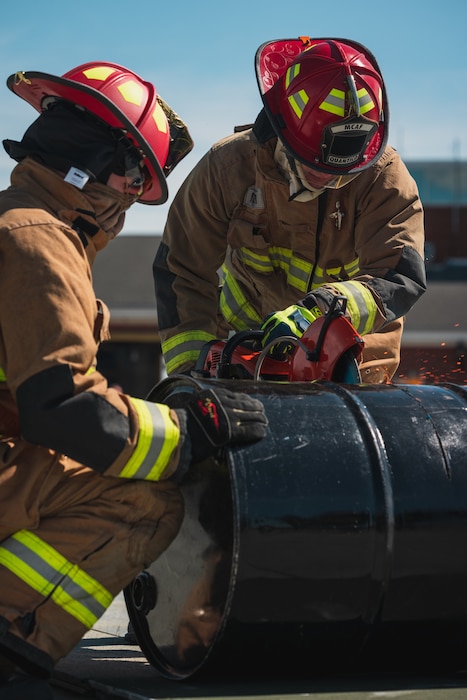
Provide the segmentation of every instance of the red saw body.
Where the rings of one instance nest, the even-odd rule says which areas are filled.
[[[336,297],[327,314],[312,323],[300,339],[287,336],[296,346],[294,351],[284,360],[272,359],[268,354],[269,347],[261,348],[262,331],[241,331],[226,341],[213,341],[206,345],[198,361],[196,371],[204,376],[216,378],[259,379],[281,381],[302,381],[307,382],[319,380],[346,383],[360,383],[361,379],[358,364],[364,345],[363,339],[345,316],[346,298]],[[279,342],[285,338],[278,338],[275,343]]]

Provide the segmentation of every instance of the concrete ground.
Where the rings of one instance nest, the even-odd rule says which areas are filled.
[[[119,596],[100,620],[71,653],[58,664],[51,683],[53,700],[75,700],[91,698],[102,700],[113,698],[125,700],[166,700],[189,699],[218,700],[296,700],[303,698],[320,700],[467,700],[467,672],[445,677],[433,676],[424,677],[392,675],[350,675],[325,678],[301,678],[292,667],[289,678],[278,681],[264,677],[244,679],[240,671],[226,682],[219,680],[207,680],[169,681],[161,678],[153,667],[149,664],[138,646],[129,645],[124,638],[127,629],[128,619],[123,596]],[[36,700],[33,696],[18,696],[18,700]],[[0,700],[4,699],[0,687]]]
[[[107,700],[112,699],[133,700],[292,700],[307,698],[311,700],[467,700],[467,671],[449,676],[415,676],[395,674],[357,674],[315,678],[291,668],[289,677],[276,680],[269,678],[242,678],[241,669],[228,680],[208,680],[169,681],[160,677],[154,667],[150,665],[138,646],[128,644],[124,638],[127,629],[128,619],[123,596],[118,596],[105,614],[70,654],[58,664],[51,681],[50,696],[54,700]],[[0,686],[0,700],[43,700],[26,686],[17,690],[17,694],[9,695],[4,686]]]

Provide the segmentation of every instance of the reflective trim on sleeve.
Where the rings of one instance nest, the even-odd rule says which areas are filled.
[[[167,465],[174,450],[178,444],[180,433],[179,429],[171,419],[168,406],[149,402],[131,397],[131,402],[137,412],[139,421],[139,434],[135,450],[119,476],[124,478],[154,481],[159,480]]]
[[[359,334],[364,335],[372,331],[375,321],[377,313],[377,305],[373,296],[369,289],[364,285],[357,281],[348,281],[340,283],[333,283],[332,286],[337,292],[347,298],[347,308],[352,324]]]
[[[248,301],[242,291],[239,285],[231,273],[224,266],[223,270],[224,276],[224,282],[220,298],[220,308],[223,315],[227,322],[237,331],[257,328],[261,324],[262,318]]]
[[[186,363],[191,362],[195,363],[204,345],[208,342],[215,339],[215,336],[205,331],[186,331],[173,336],[161,343],[166,369],[168,374],[174,373],[177,369]]]
[[[312,288],[314,289],[320,285],[325,284],[331,280],[335,280],[338,282],[343,279],[346,281],[356,276],[360,271],[359,258],[357,258],[343,266],[335,267],[336,268],[328,267],[325,269],[317,265],[314,271],[313,283]]]
[[[113,599],[112,594],[95,579],[77,565],[69,561],[53,547],[34,533],[22,529],[0,544],[0,563],[26,584],[46,598],[51,598],[54,603],[90,630],[109,606]]]
[[[308,282],[312,272],[313,267],[312,264],[296,256],[292,255],[290,262],[290,266],[288,271],[287,280],[289,284],[297,289],[301,292],[306,292],[308,288]]]

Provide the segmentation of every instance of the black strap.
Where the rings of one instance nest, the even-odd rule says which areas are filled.
[[[99,226],[96,224],[94,224],[87,219],[79,215],[73,222],[72,227],[77,233],[81,241],[86,248],[88,244],[86,236],[92,237],[97,234],[99,230]]]
[[[240,133],[248,130],[253,128],[254,125],[252,124],[246,124],[244,125],[238,125],[234,126],[234,133]]]
[[[264,109],[262,109],[258,115],[255,122],[253,126],[253,132],[260,143],[264,143],[272,138],[277,137],[277,135],[273,128],[269,119],[268,118]]]

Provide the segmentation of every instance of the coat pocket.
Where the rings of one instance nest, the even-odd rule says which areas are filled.
[[[101,299],[96,299],[97,309],[94,326],[94,339],[98,344],[106,340],[110,340],[110,312],[106,304]]]
[[[236,249],[244,247],[255,249],[267,249],[270,236],[264,222],[259,219],[256,221],[252,221],[245,219],[236,218],[231,220],[227,233],[227,239],[228,243],[232,249]]]

